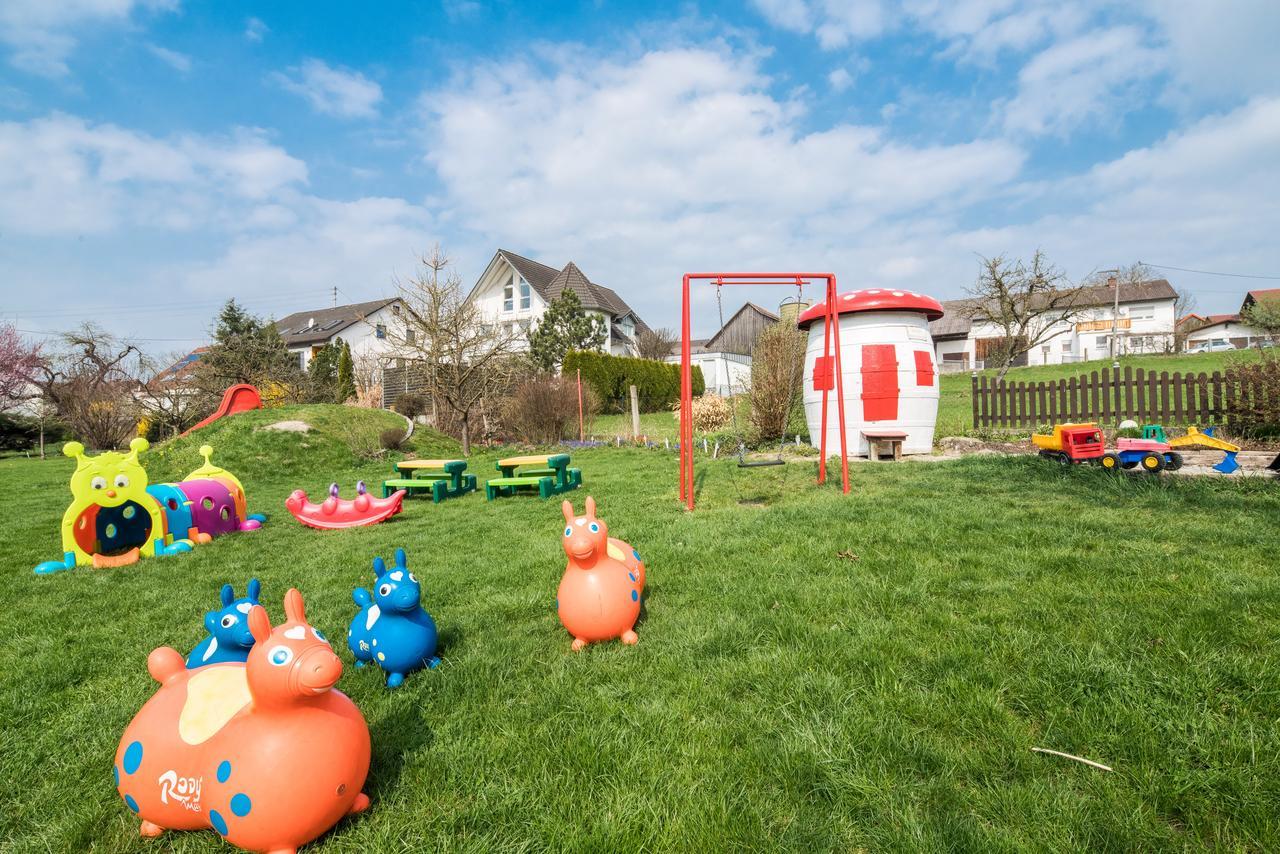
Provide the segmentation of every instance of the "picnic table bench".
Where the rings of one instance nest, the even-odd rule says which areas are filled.
[[[404,489],[407,495],[429,492],[434,503],[438,503],[449,497],[459,497],[477,488],[477,475],[466,472],[467,461],[456,459],[413,459],[394,463],[393,470],[399,477],[383,481],[383,496],[387,496],[397,489]]]
[[[536,489],[540,497],[544,498],[578,488],[582,481],[580,469],[568,467],[571,460],[569,454],[552,454],[511,457],[498,460],[495,467],[502,475],[486,482],[486,498],[491,501],[494,497],[515,495],[518,491]]]
[[[900,461],[902,454],[902,445],[906,438],[906,433],[902,431],[890,430],[862,430],[861,435],[868,441],[868,461],[877,461],[881,459],[880,452],[885,449],[881,446],[886,446],[893,461]]]

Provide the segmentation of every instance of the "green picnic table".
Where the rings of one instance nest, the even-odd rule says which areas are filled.
[[[498,496],[511,496],[522,490],[536,490],[540,497],[545,498],[578,488],[582,481],[580,468],[569,468],[570,458],[568,454],[532,455],[513,457],[498,460],[495,467],[502,475],[486,482],[486,496],[488,501]]]
[[[404,489],[409,496],[429,492],[434,503],[439,503],[447,497],[459,497],[478,488],[476,474],[466,473],[467,461],[454,459],[415,459],[399,461],[392,467],[398,477],[383,481],[383,498],[391,495],[396,489]]]

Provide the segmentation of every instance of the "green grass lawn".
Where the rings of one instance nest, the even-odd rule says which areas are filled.
[[[183,556],[36,578],[30,567],[60,554],[57,525],[66,504],[70,460],[0,459],[0,558],[8,572],[0,614],[0,849],[7,851],[228,851],[211,831],[146,842],[111,784],[111,762],[122,730],[154,688],[144,661],[156,645],[191,649],[223,582],[259,577],[274,621],[288,586],[302,589],[312,624],[339,639],[355,612],[351,587],[371,584],[370,558],[404,546],[442,633],[442,665],[388,692],[377,670],[348,667],[339,685],[363,710],[372,733],[371,805],[307,851],[969,850],[1280,850],[1280,524],[1280,484],[1256,479],[1116,478],[1086,467],[1064,470],[1029,457],[853,467],[853,494],[812,484],[812,462],[750,471],[700,459],[698,510],[688,515],[676,503],[676,455],[658,450],[601,448],[573,453],[587,484],[572,500],[595,496],[612,535],[630,541],[647,560],[649,582],[638,647],[609,643],[575,654],[551,604],[564,566],[559,502],[534,499],[413,501],[395,521],[368,529],[326,533],[300,527],[281,506],[290,490],[380,479],[388,464],[351,456],[342,410],[323,410],[315,434],[269,434],[256,429],[274,413],[240,415],[150,456],[155,480],[195,467],[194,446],[212,439],[220,462],[244,479],[252,508],[272,515],[262,531],[225,537]],[[1114,774],[1030,752],[1033,745],[1074,753],[1114,766]],[[483,482],[498,453],[472,458]],[[424,447],[448,451],[447,440],[427,435]],[[388,416],[361,413],[370,430]]]

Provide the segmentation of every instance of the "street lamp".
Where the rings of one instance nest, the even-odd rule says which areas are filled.
[[[1114,299],[1111,336],[1109,341],[1111,358],[1114,367],[1118,367],[1116,340],[1118,329],[1119,290],[1118,269],[1108,269],[1100,272],[1109,274],[1108,283],[1112,288],[1114,293]]]

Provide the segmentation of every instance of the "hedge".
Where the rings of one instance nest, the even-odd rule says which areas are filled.
[[[668,409],[680,399],[680,365],[661,361],[615,356],[599,352],[571,351],[564,359],[562,371],[566,377],[580,370],[582,379],[594,389],[606,409],[623,412],[629,407],[629,386],[636,385],[641,411],[650,412]],[[700,396],[705,390],[705,382],[700,368],[692,367],[693,395]]]

